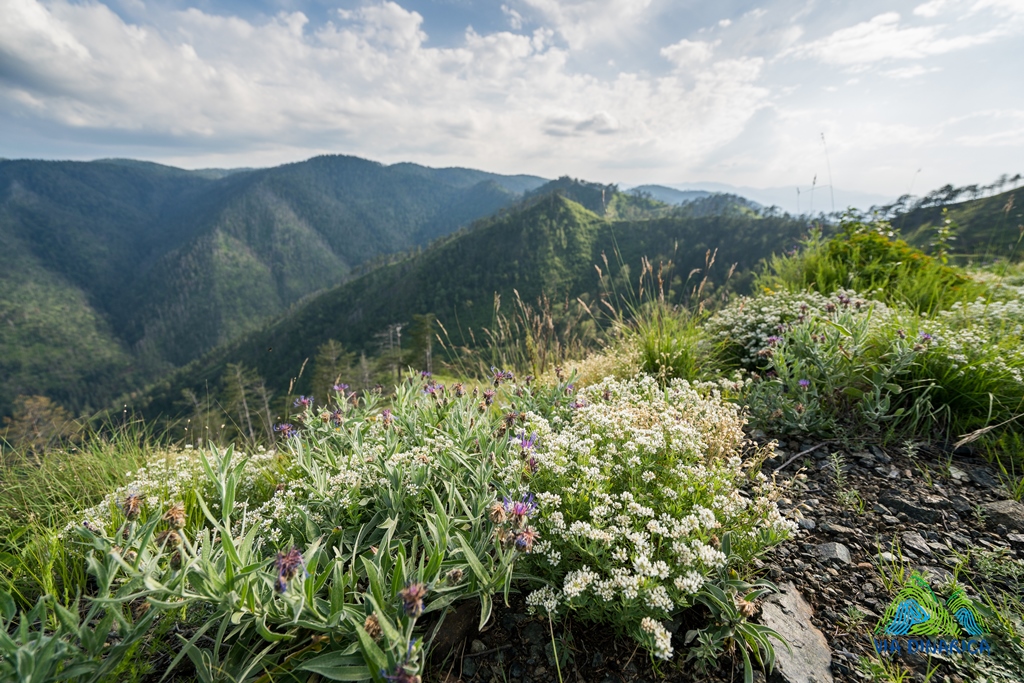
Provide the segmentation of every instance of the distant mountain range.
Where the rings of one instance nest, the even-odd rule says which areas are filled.
[[[258,374],[279,397],[298,376],[298,390],[306,387],[297,370],[331,339],[351,353],[379,354],[381,333],[399,323],[435,317],[468,345],[493,319],[494,296],[569,302],[579,297],[592,302],[602,295],[595,268],[607,256],[626,285],[643,256],[674,262],[677,274],[665,285],[678,294],[684,286],[677,273],[701,272],[706,254],[718,248],[718,278],[737,263],[735,282],[768,254],[793,247],[808,227],[804,218],[761,209],[776,203],[771,191],[706,184],[700,188],[648,184],[629,191],[565,177],[550,181],[529,175],[508,176],[461,168],[434,169],[408,163],[385,165],[351,156],[326,156],[268,169],[209,169],[190,171],[141,161],[113,159],[92,162],[0,161],[0,415],[10,414],[16,396],[44,394],[79,414],[107,407],[116,395],[152,416],[180,411],[183,392],[203,393],[217,387],[229,365],[241,363]],[[960,224],[956,252],[1010,254],[1024,218],[1009,193],[949,206],[949,216]],[[926,248],[942,215],[940,206],[900,214],[894,222],[912,242]],[[814,207],[825,195],[819,187]]]
[[[632,189],[655,187],[659,189],[684,193],[696,192],[719,193],[738,195],[765,207],[776,206],[792,215],[817,214],[822,212],[829,213],[834,209],[839,212],[850,207],[863,210],[890,202],[896,197],[835,188],[831,194],[828,185],[817,185],[813,191],[803,187],[798,194],[796,187],[755,188],[746,186],[737,186],[712,182],[695,182],[693,183],[668,183],[663,186],[651,185],[642,185]],[[667,203],[679,203],[674,201]]]
[[[54,162],[18,160],[0,162],[0,415],[8,412],[15,395],[46,393],[78,411],[97,407],[96,398],[148,380],[262,324],[305,296],[338,283],[374,260],[422,246],[516,201],[524,191],[541,186],[545,179],[528,176],[505,176],[466,169],[432,169],[412,164],[385,165],[353,157],[327,156],[269,169],[195,172],[139,161]]]

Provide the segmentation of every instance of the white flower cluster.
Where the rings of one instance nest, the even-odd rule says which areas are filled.
[[[531,455],[537,467],[525,480],[520,462],[497,468],[508,490],[533,493],[541,508],[536,523],[543,541],[535,545],[533,572],[561,588],[536,590],[527,602],[551,610],[560,605],[608,620],[649,618],[656,656],[671,657],[671,639],[657,620],[691,604],[695,593],[729,561],[718,545],[722,534],[731,533],[733,550],[744,561],[760,551],[765,543],[783,539],[795,526],[779,514],[775,487],[763,479],[749,495],[740,490],[748,481],[739,451],[744,439],[741,416],[734,405],[722,401],[714,390],[699,392],[681,380],[661,389],[653,378],[643,376],[623,381],[608,378],[579,392],[583,406],[549,420],[536,413],[528,413],[524,431],[539,435]],[[635,630],[639,621],[620,624]]]
[[[670,659],[673,654],[673,648],[671,644],[671,633],[659,622],[649,617],[644,617],[641,622],[640,626],[642,631],[653,636],[654,644],[653,651],[656,657],[666,660]]]

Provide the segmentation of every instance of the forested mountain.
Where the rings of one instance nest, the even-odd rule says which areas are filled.
[[[432,169],[411,164],[388,166],[353,157],[327,156],[274,168],[231,172],[215,169],[193,172],[139,161],[53,162],[18,160],[0,162],[0,414],[8,413],[15,395],[45,393],[79,412],[109,399],[113,391],[135,385],[253,329],[307,295],[340,282],[375,259],[422,246],[475,219],[491,214],[545,181],[531,176],[503,176],[466,169]]]
[[[936,238],[938,228],[944,226],[946,220],[952,221],[949,226],[955,239],[949,243],[951,253],[973,258],[1020,258],[1024,247],[1021,239],[1024,234],[1024,187],[992,196],[960,202],[944,203],[918,207],[892,216],[891,223],[908,242],[927,251]]]
[[[665,283],[679,292],[687,273],[704,267],[708,250],[719,250],[712,279],[723,280],[734,262],[739,269],[751,269],[760,259],[778,250],[791,248],[808,227],[806,223],[786,216],[764,217],[736,212],[718,216],[682,217],[672,215],[636,220],[613,220],[602,217],[564,195],[572,192],[599,207],[602,188],[605,206],[633,206],[610,188],[565,180],[546,195],[534,196],[517,209],[485,220],[438,243],[421,253],[383,267],[314,297],[265,328],[218,349],[169,376],[134,405],[150,416],[181,411],[183,391],[201,396],[216,388],[232,363],[254,369],[271,391],[282,394],[305,362],[311,362],[319,347],[334,339],[349,353],[376,352],[375,336],[395,323],[409,323],[421,314],[432,313],[460,344],[472,345],[474,339],[482,340],[482,328],[493,323],[495,293],[508,303],[516,292],[529,303],[544,295],[556,301],[574,300],[579,295],[592,302],[604,292],[595,264],[607,272],[606,256],[616,277],[639,272],[640,258],[647,257],[655,263],[673,261],[675,280]],[[294,387],[295,393],[308,389],[309,373]]]

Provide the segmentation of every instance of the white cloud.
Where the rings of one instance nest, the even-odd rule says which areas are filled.
[[[727,19],[723,19],[718,22],[718,26],[724,28],[731,26],[732,22],[730,19],[726,18]]]
[[[1006,35],[1006,30],[997,28],[977,33],[943,37],[943,26],[929,26],[901,27],[899,13],[887,12],[853,26],[841,29],[821,39],[795,47],[789,53],[794,55],[814,58],[828,64],[847,66],[865,65],[885,60],[900,59],[917,59],[951,52],[988,43]]]
[[[929,0],[929,1],[915,7],[913,13],[918,16],[931,18],[937,16],[942,9],[948,4],[948,0]]]
[[[915,64],[910,66],[897,68],[881,72],[883,75],[896,80],[906,80],[915,78],[930,73],[941,71],[938,67],[927,68],[919,64]]]
[[[606,41],[614,41],[630,30],[632,26],[646,18],[652,0],[520,0],[524,6],[529,8],[566,41],[572,49],[580,49]]]
[[[711,59],[714,47],[713,43],[683,39],[660,50],[660,54],[679,69],[692,68],[704,64]]]
[[[205,153],[216,154],[237,146],[257,154],[266,149],[339,150],[394,162],[413,157],[436,163],[493,164],[520,173],[528,162],[533,172],[584,172],[613,158],[642,164],[695,163],[716,146],[735,137],[769,94],[757,84],[764,61],[747,58],[711,62],[710,47],[689,49],[704,66],[698,74],[654,76],[626,72],[604,79],[570,68],[568,52],[554,43],[554,29],[538,28],[531,36],[501,31],[485,34],[467,30],[460,44],[452,47],[428,47],[422,16],[389,1],[335,14],[337,19],[312,29],[304,13],[285,13],[257,22],[190,9],[170,15],[158,25],[126,23],[103,5],[0,0],[5,20],[0,31],[0,49],[20,67],[21,81],[0,83],[0,110],[61,125],[203,147]],[[686,49],[678,42],[672,55],[679,59]]]
[[[501,11],[506,17],[509,23],[509,25],[512,29],[517,31],[522,29],[524,23],[522,15],[517,11],[504,4],[501,7]]]

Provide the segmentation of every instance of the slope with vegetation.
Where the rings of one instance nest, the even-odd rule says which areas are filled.
[[[342,281],[357,268],[394,253],[420,247],[510,203],[544,180],[526,176],[503,176],[465,169],[431,169],[408,164],[387,166],[352,157],[334,156],[268,169],[233,172],[191,172],[150,163],[115,160],[88,162],[0,161],[0,239],[5,267],[0,270],[0,320],[5,328],[0,339],[0,414],[9,414],[14,398],[32,387],[78,413],[97,409],[113,396],[113,387],[134,386],[260,325],[306,295]]]
[[[794,581],[823,608],[828,640],[847,647],[825,673],[844,681],[947,677],[952,680],[1020,681],[1024,633],[1018,584],[1024,565],[1011,533],[1024,527],[1019,505],[1024,385],[1024,285],[1019,263],[961,269],[895,238],[887,224],[849,222],[832,238],[813,234],[797,249],[767,260],[748,295],[722,298],[706,275],[707,240],[721,237],[735,259],[777,250],[784,219],[733,214],[717,219],[608,221],[564,196],[549,195],[319,297],[261,334],[288,331],[293,337],[255,337],[232,352],[261,349],[271,339],[315,348],[339,367],[354,361],[334,338],[376,310],[408,297],[424,307],[514,287],[536,296],[606,295],[617,311],[599,349],[508,324],[502,309],[481,314],[510,336],[480,336],[480,353],[519,362],[481,372],[460,362],[435,367],[452,377],[413,375],[391,390],[335,384],[327,397],[298,396],[293,416],[269,437],[245,445],[160,443],[126,425],[73,450],[9,457],[0,502],[0,676],[13,680],[151,681],[161,677],[203,681],[432,680],[472,668],[485,680],[528,664],[534,677],[571,678],[568,667],[604,675],[572,633],[591,624],[610,634],[605,663],[624,642],[648,654],[615,666],[625,679],[746,680],[784,658],[778,635],[764,621],[773,579]],[[995,656],[895,659],[871,651],[866,595],[884,612],[923,561],[983,622]],[[550,635],[550,658],[527,650],[485,660],[486,648],[432,667],[426,656],[460,615],[483,627],[505,608],[517,604],[528,612],[502,619],[495,629],[535,628]],[[224,351],[224,370],[241,385],[262,383]],[[622,265],[648,255],[633,275],[600,259],[618,244]],[[700,282],[685,278],[689,259],[700,260]],[[381,308],[381,322],[418,309]],[[678,271],[654,265],[675,252]],[[790,476],[785,470],[793,461],[814,471]],[[542,351],[551,370],[532,378]],[[988,481],[983,457],[1002,475]],[[815,546],[824,533],[844,540]]]
[[[430,347],[431,328],[452,347],[479,349],[496,330],[495,300],[509,313],[520,301],[532,307],[547,300],[552,331],[561,343],[597,342],[608,307],[602,297],[613,307],[621,306],[613,290],[631,287],[630,267],[639,268],[642,257],[675,265],[664,284],[671,296],[696,287],[700,279],[708,275],[708,290],[727,281],[732,268],[749,269],[781,244],[795,245],[806,224],[785,216],[764,218],[740,212],[714,216],[678,217],[665,213],[662,204],[650,205],[610,189],[564,180],[554,193],[531,198],[520,208],[483,221],[417,255],[383,267],[311,299],[267,327],[216,350],[163,380],[132,405],[150,415],[171,414],[182,409],[182,392],[203,398],[233,363],[253,369],[276,395],[315,392],[308,375],[296,377],[306,362],[315,362],[317,349],[332,340],[354,354],[379,354],[397,370],[401,365],[387,347],[395,340],[386,336],[383,351],[379,334],[425,314],[435,318],[438,325],[428,326],[425,346]],[[649,217],[633,220],[610,220],[584,208],[567,194],[600,209],[602,194],[608,212],[615,206],[615,215],[646,210]],[[368,371],[350,368],[343,381],[373,385]],[[406,356],[402,359],[424,368],[426,358]],[[721,266],[704,273],[712,253]],[[405,340],[416,339],[407,328]]]

